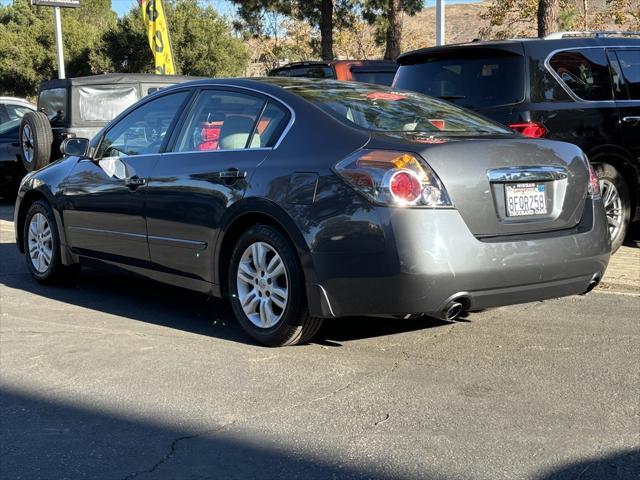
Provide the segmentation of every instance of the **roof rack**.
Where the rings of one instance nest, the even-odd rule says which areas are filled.
[[[604,38],[614,36],[636,36],[640,37],[640,32],[616,31],[563,31],[559,32],[551,33],[543,38],[548,40],[555,39],[559,39],[573,37],[587,37]]]

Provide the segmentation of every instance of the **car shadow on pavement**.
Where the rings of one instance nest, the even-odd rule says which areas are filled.
[[[3,478],[27,478],[31,480],[57,478],[82,479],[162,479],[166,478],[231,479],[264,479],[303,478],[307,480],[337,478],[342,479],[386,479],[407,480],[418,476],[402,473],[403,467],[410,469],[416,465],[401,465],[384,458],[384,466],[370,458],[346,457],[339,452],[306,443],[309,437],[286,436],[261,428],[254,415],[204,427],[175,426],[181,423],[169,421],[169,417],[138,415],[119,403],[117,411],[81,397],[73,401],[60,399],[57,394],[6,386],[0,387],[0,420],[3,440],[0,444],[0,454]],[[640,450],[632,449],[565,465],[555,466],[541,474],[520,476],[542,480],[637,480],[640,466]],[[428,467],[421,468],[419,478],[423,480],[444,480],[449,477]],[[437,463],[446,468],[447,464],[440,459]],[[478,479],[485,476],[478,470]]]
[[[49,479],[56,478],[79,479],[121,479],[132,480],[137,478],[260,479],[302,478],[306,480],[338,478],[343,479],[403,479],[407,476],[378,472],[368,461],[356,466],[357,460],[348,460],[337,453],[315,452],[312,444],[302,451],[299,444],[272,434],[246,433],[252,426],[250,420],[238,420],[212,427],[208,430],[171,426],[137,417],[133,412],[123,411],[114,412],[84,404],[80,401],[71,403],[45,397],[39,393],[5,387],[0,388],[0,406],[3,440],[0,444],[2,478]],[[427,474],[423,478],[432,480],[444,478]]]
[[[640,449],[635,448],[602,457],[574,463],[559,469],[555,469],[540,477],[541,480],[637,480],[640,476]]]
[[[50,286],[39,284],[28,274],[24,259],[13,243],[0,243],[0,284],[54,300],[122,317],[202,335],[217,337],[224,340],[253,344],[236,322],[227,301],[208,297],[198,293],[130,275],[84,268],[79,278],[70,285]],[[311,342],[329,346],[340,346],[342,342],[442,326],[448,323],[426,317],[408,320],[360,317],[329,319]]]

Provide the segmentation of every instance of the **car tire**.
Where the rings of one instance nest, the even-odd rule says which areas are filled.
[[[239,323],[248,335],[263,345],[275,347],[299,344],[309,340],[317,333],[324,319],[310,316],[307,304],[303,270],[296,251],[287,238],[277,229],[267,225],[255,225],[244,232],[237,241],[230,258],[228,280],[228,290],[233,311]]]
[[[600,188],[607,216],[608,225],[611,236],[612,253],[615,253],[623,243],[629,226],[631,211],[631,205],[629,191],[628,187],[619,171],[613,165],[606,163],[596,163],[594,169],[600,182]]]
[[[53,135],[48,116],[41,112],[28,112],[23,117],[21,121],[19,133],[22,161],[25,169],[29,172],[40,169],[50,163]]]
[[[59,234],[52,210],[45,201],[38,200],[29,207],[23,227],[23,244],[27,266],[34,279],[43,284],[65,283],[75,278],[80,270],[79,264],[67,266],[62,264]]]

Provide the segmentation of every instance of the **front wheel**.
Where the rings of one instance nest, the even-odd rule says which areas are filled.
[[[27,266],[31,274],[40,283],[55,283],[72,279],[79,272],[79,265],[64,266],[61,261],[60,244],[58,232],[53,213],[46,202],[39,200],[31,205],[26,215],[23,233],[24,248]]]
[[[285,236],[275,228],[265,225],[256,225],[245,231],[238,240],[230,259],[228,288],[231,298],[232,309],[242,328],[258,342],[268,346],[278,346],[293,345],[307,341],[319,330],[323,320],[309,315],[304,287],[304,276],[296,251]]]
[[[631,212],[631,205],[628,187],[619,171],[611,165],[606,163],[594,164],[594,169],[598,177],[603,201],[607,217],[609,231],[611,239],[612,253],[616,252],[622,244],[625,238],[629,224]]]

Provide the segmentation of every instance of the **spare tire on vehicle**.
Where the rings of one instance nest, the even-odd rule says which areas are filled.
[[[23,117],[20,126],[20,141],[23,165],[28,172],[40,169],[47,165],[50,161],[53,139],[53,135],[48,116],[41,112],[28,112]]]

